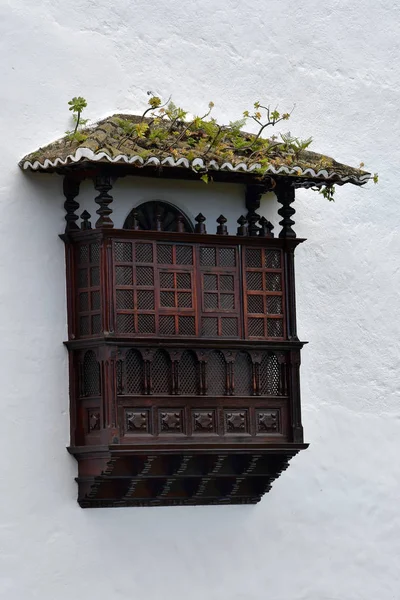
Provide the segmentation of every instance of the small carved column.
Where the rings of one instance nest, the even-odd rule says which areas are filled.
[[[112,240],[106,236],[101,243],[101,281],[103,282],[100,290],[102,297],[102,307],[103,319],[102,323],[103,329],[105,335],[113,334],[115,331],[115,316],[113,302],[113,267],[112,244]]]
[[[248,211],[246,218],[249,224],[248,229],[248,234],[251,236],[257,236],[259,231],[257,224],[260,218],[260,216],[256,211],[260,208],[261,198],[265,190],[265,186],[261,184],[251,184],[246,187],[246,192],[245,197],[246,207]]]
[[[282,229],[278,236],[281,238],[295,238],[296,234],[292,228],[295,223],[291,218],[295,213],[295,209],[290,206],[295,200],[295,189],[290,181],[284,179],[277,183],[275,190],[274,189],[278,202],[283,206],[278,210],[278,214],[283,218],[280,222]]]
[[[96,228],[113,228],[114,224],[110,216],[112,214],[112,210],[108,205],[113,201],[113,197],[108,193],[112,188],[111,179],[108,174],[100,174],[95,179],[95,188],[100,194],[95,198],[95,202],[99,205],[99,209],[95,212],[100,216],[96,223]]]
[[[301,418],[300,384],[299,370],[300,370],[300,350],[292,350],[289,354],[289,364],[287,365],[288,371],[288,388],[290,403],[290,421],[292,433],[292,442],[297,443],[303,443],[303,430]]]
[[[292,227],[294,224],[292,217],[295,213],[295,209],[291,205],[295,199],[295,189],[290,181],[284,179],[276,184],[275,192],[278,201],[282,206],[277,213],[283,218],[280,222],[282,229],[279,234],[279,238],[288,240],[284,250],[286,299],[287,309],[287,336],[289,340],[298,341],[297,330],[296,307],[295,284],[294,253],[296,243],[291,241],[296,238],[296,234]]]
[[[120,434],[118,426],[117,383],[117,378],[116,374],[118,357],[118,349],[111,346],[106,346],[99,349],[99,354],[101,369],[101,426],[100,433],[101,443],[106,445],[119,443]]]
[[[69,175],[65,175],[63,182],[63,192],[66,199],[64,203],[64,207],[66,212],[65,219],[66,223],[65,232],[68,233],[72,231],[79,230],[79,228],[76,222],[79,218],[76,212],[79,208],[79,203],[74,199],[79,195],[80,182],[79,180]]]

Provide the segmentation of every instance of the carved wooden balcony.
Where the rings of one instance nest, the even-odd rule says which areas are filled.
[[[216,138],[212,139],[207,151],[194,150],[192,135],[186,139],[188,125],[182,120],[165,121],[166,140],[148,135],[126,136],[126,127],[155,121],[151,118],[116,114],[98,123],[77,140],[69,135],[25,157],[20,163],[21,169],[64,175],[65,241],[66,250],[70,373],[71,453],[78,459],[79,504],[84,507],[177,504],[256,503],[297,452],[305,447],[301,422],[299,372],[301,343],[297,338],[294,275],[294,251],[299,242],[293,229],[295,189],[310,187],[332,192],[332,185],[364,185],[372,174],[340,164],[326,156],[284,147],[254,152],[251,145],[260,137],[241,132],[243,144],[237,145],[227,136],[229,158],[209,153]],[[198,182],[207,174],[216,186],[221,182],[243,185],[247,215],[239,217],[237,231],[228,233],[226,218],[221,214],[214,230],[199,213],[195,225],[173,205],[153,200],[134,208],[121,229],[113,229],[111,189],[115,180],[126,175]],[[93,230],[86,210],[79,225],[77,198],[81,182],[89,177],[95,183],[98,218]],[[262,194],[273,190],[280,205],[280,237],[274,238],[272,224],[257,214]],[[210,136],[202,124],[194,133],[203,143]]]
[[[65,236],[68,275],[69,339],[71,374],[71,452],[79,461],[79,501],[82,507],[184,504],[256,503],[296,453],[304,447],[300,413],[299,371],[301,343],[297,339],[293,302],[294,284],[291,267],[294,249],[303,240],[266,238],[259,227],[252,237],[239,219],[238,236],[228,235],[223,218],[219,220],[217,234],[207,234],[201,217],[196,226],[202,233],[179,231],[154,231],[82,228]]]

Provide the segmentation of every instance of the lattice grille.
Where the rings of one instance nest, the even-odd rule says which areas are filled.
[[[262,318],[248,318],[248,333],[250,337],[264,337],[264,319]]]
[[[143,360],[140,354],[134,350],[130,350],[127,354],[125,359],[126,365],[126,393],[131,394],[135,394],[139,395],[143,393],[144,370],[143,366]]]
[[[89,260],[89,246],[87,245],[83,245],[79,246],[79,253],[78,260],[80,264],[84,264],[88,262]]]
[[[281,291],[282,287],[281,274],[277,273],[266,273],[266,287],[267,291]]]
[[[215,317],[203,317],[202,320],[202,335],[206,337],[217,337],[218,333],[218,319]]]
[[[118,315],[117,313],[117,331],[120,333],[135,333],[134,318],[133,314],[123,314],[119,313]]]
[[[250,290],[255,290],[259,291],[263,289],[262,278],[262,273],[260,272],[247,272],[246,276],[247,282],[247,289]]]
[[[248,295],[247,298],[247,307],[248,313],[259,314],[263,314],[264,312],[264,305],[263,298],[265,298],[261,295]]]
[[[261,249],[255,249],[250,248],[246,249],[246,266],[252,268],[260,268],[263,266],[262,263],[262,253]]]
[[[171,366],[170,361],[167,355],[163,351],[158,351],[155,356],[152,365],[153,394],[171,394]]]
[[[86,292],[79,294],[79,311],[88,311],[89,309],[89,294]]]
[[[90,328],[89,317],[87,316],[81,316],[79,320],[79,327],[80,335],[82,336],[91,334],[90,333]]]
[[[154,310],[155,307],[154,292],[150,290],[137,290],[137,306],[139,310]]]
[[[157,262],[160,264],[172,264],[173,262],[173,245],[160,244],[158,245],[157,246]]]
[[[175,307],[175,293],[173,292],[161,291],[160,294],[160,303],[161,307],[165,307],[166,308],[171,307]]]
[[[139,314],[138,317],[138,332],[141,333],[147,333],[145,334],[155,333],[155,316],[151,314]]]
[[[219,265],[223,267],[235,267],[236,265],[236,252],[234,248],[219,248]]]
[[[99,264],[100,262],[100,244],[96,243],[94,243],[90,245],[90,259],[91,263],[95,264]]]
[[[93,315],[91,319],[91,324],[92,334],[99,334],[101,331],[101,315],[99,314],[95,314],[97,315]]]
[[[191,277],[190,273],[177,273],[176,278],[177,288],[180,289],[191,289]]]
[[[85,353],[83,364],[83,396],[100,396],[100,368],[95,355],[93,351],[89,351]]]
[[[100,284],[100,270],[98,267],[94,267],[90,269],[90,272],[91,286],[99,286]]]
[[[132,268],[127,266],[116,266],[115,269],[116,284],[119,285],[133,285],[133,277]]]
[[[232,294],[220,294],[220,308],[223,310],[232,310],[235,308],[234,295]]]
[[[133,292],[129,290],[117,290],[116,293],[116,303],[117,309],[133,309],[134,307]]]
[[[78,287],[80,288],[84,288],[88,287],[88,271],[85,267],[85,269],[79,269],[78,272]]]
[[[160,272],[159,276],[160,282],[160,286],[161,288],[172,289],[174,288],[174,277],[173,273]]]
[[[267,312],[270,314],[282,314],[282,297],[280,296],[267,296]]]
[[[206,310],[214,310],[218,309],[218,294],[216,293],[204,293],[204,306]]]
[[[216,266],[216,248],[208,247],[201,247],[200,250],[200,262],[201,266]]]
[[[222,353],[217,351],[210,353],[206,366],[207,378],[207,391],[208,395],[221,396],[226,394],[226,365],[224,357]]]
[[[264,356],[260,364],[260,391],[262,395],[279,395],[281,386],[280,365],[277,356],[274,354]]]
[[[161,315],[159,319],[159,326],[160,334],[163,335],[171,335],[175,334],[175,317],[173,316],[165,315]]]
[[[100,310],[100,293],[99,291],[95,291],[91,293],[91,309],[94,310]]]
[[[282,319],[267,319],[267,336],[270,337],[283,337],[283,323]]]
[[[188,292],[178,292],[177,296],[178,302],[178,307],[181,308],[191,308],[192,306],[192,294]]]
[[[252,383],[252,362],[250,356],[246,353],[239,352],[236,358],[234,364],[234,368],[235,396],[243,396],[252,395],[253,388]]]
[[[281,252],[278,250],[267,250],[265,251],[266,261],[266,266],[267,268],[276,269],[280,269],[281,267]]]
[[[222,317],[221,320],[221,335],[224,337],[234,337],[238,336],[238,322],[237,318],[226,317]]]
[[[153,248],[152,244],[144,243],[137,243],[136,246],[136,261],[142,263],[152,263],[153,261]]]
[[[233,291],[234,289],[234,280],[233,276],[229,275],[221,275],[219,276],[220,286],[220,290],[223,291]]]
[[[208,291],[211,290],[215,291],[218,290],[218,282],[217,275],[209,274],[204,274],[203,281],[204,285],[204,289]]]
[[[139,267],[139,265],[136,269],[136,282],[138,286],[154,286],[153,268],[149,267]]]
[[[193,251],[192,247],[188,246],[182,246],[178,245],[177,247],[176,245],[176,264],[181,265],[192,265],[193,263]]]
[[[181,394],[186,395],[196,395],[198,392],[198,385],[197,381],[198,377],[197,361],[194,355],[188,352],[184,352],[181,359],[179,363],[179,368],[180,382]]]
[[[191,316],[180,316],[179,318],[178,316],[179,330],[179,334],[182,335],[195,335],[196,331],[195,330],[195,318]]]
[[[114,253],[116,262],[132,262],[132,244],[127,242],[116,242],[114,246]]]

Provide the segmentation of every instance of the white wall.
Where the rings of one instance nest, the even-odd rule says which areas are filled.
[[[1,439],[0,468],[0,597],[15,600],[176,600],[393,600],[400,597],[399,426],[400,245],[397,176],[399,162],[400,6],[387,0],[333,1],[243,0],[153,3],[142,0],[0,0],[0,241]],[[336,203],[330,204],[310,191],[298,193],[297,232],[310,240],[299,248],[297,264],[299,327],[302,338],[311,341],[303,353],[302,382],[305,436],[312,446],[299,455],[258,506],[81,510],[76,503],[76,464],[64,449],[68,442],[68,403],[65,294],[63,247],[57,236],[63,229],[61,178],[20,173],[16,162],[25,154],[61,135],[70,126],[66,102],[74,95],[86,96],[90,117],[143,108],[149,89],[201,112],[210,99],[216,103],[216,115],[224,122],[235,119],[256,100],[270,101],[285,109],[297,104],[290,128],[297,136],[314,136],[313,147],[351,165],[364,161],[367,168],[380,173],[380,185],[360,189],[350,185],[338,190]],[[145,184],[130,193],[126,179],[116,195],[119,220],[141,198],[153,193]],[[170,183],[166,195],[175,196],[193,213],[203,210],[188,186],[178,192]],[[240,205],[239,189],[230,189],[232,219]],[[219,190],[204,187],[197,195],[220,194]]]

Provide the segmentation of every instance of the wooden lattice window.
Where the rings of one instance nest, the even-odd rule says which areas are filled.
[[[82,244],[77,247],[76,255],[78,264],[76,281],[78,293],[77,304],[78,302],[78,330],[81,337],[100,334],[102,329],[101,322],[101,305],[100,282],[100,245],[97,243]]]
[[[244,303],[246,316],[245,323],[247,338],[284,338],[285,328],[283,315],[284,311],[283,296],[283,266],[282,251],[278,249],[246,248],[244,255],[244,290],[245,298]]]

